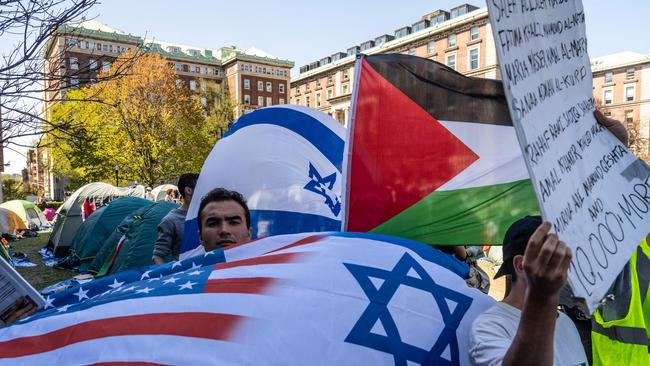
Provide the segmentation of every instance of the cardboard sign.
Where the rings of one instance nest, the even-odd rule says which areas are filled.
[[[503,80],[509,107],[528,170],[533,181],[543,218],[553,224],[554,231],[573,250],[573,261],[569,270],[569,282],[576,296],[585,298],[589,307],[593,311],[637,246],[650,229],[650,172],[647,165],[630,153],[620,141],[596,121],[593,114],[597,104],[592,91],[592,79],[585,30],[585,15],[581,0],[487,0]]]

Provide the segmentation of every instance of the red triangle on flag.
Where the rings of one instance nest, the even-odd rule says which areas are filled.
[[[347,205],[347,231],[370,231],[419,201],[453,178],[479,158],[473,151],[422,108],[373,69],[366,61],[362,60],[353,122],[348,170]]]

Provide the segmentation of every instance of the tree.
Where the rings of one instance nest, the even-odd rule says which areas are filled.
[[[3,56],[0,60],[0,109],[2,125],[0,139],[1,146],[15,145],[27,147],[15,139],[25,136],[37,136],[58,127],[51,124],[42,113],[44,103],[53,102],[44,95],[63,89],[66,76],[54,74],[46,71],[47,60],[43,58],[45,48],[52,37],[63,24],[72,23],[80,19],[92,7],[99,1],[95,0],[8,0],[0,2],[0,33],[3,38],[3,43],[12,47],[3,50]]]
[[[4,176],[2,179],[2,186],[3,190],[4,200],[7,201],[18,199],[24,199],[26,194],[25,190],[22,183],[8,176]]]
[[[206,121],[206,114],[199,95],[192,95],[187,88],[177,82],[177,76],[168,62],[156,54],[144,54],[133,61],[133,55],[127,53],[117,58],[112,67],[119,70],[124,63],[132,62],[129,66],[129,74],[113,79],[110,71],[105,75],[106,81],[68,93],[72,100],[58,106],[53,110],[52,119],[60,128],[47,134],[47,141],[52,144],[56,172],[77,176],[82,181],[112,180],[114,168],[118,166],[121,179],[141,182],[151,186],[167,181],[175,180],[181,172],[198,171],[217,138],[214,125]],[[59,139],[60,130],[68,134],[68,138]],[[90,96],[99,102],[82,101]]]

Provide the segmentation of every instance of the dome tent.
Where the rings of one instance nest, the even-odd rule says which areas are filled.
[[[23,221],[28,228],[39,228],[44,226],[48,226],[48,222],[42,212],[34,203],[24,200],[12,200],[0,204],[0,207],[11,211],[18,215]]]
[[[79,264],[79,272],[85,272],[105,241],[111,234],[122,220],[131,213],[144,206],[151,205],[150,201],[141,198],[133,197],[121,197],[109,203],[92,214],[83,223],[77,232],[71,245],[67,261],[74,265]]]
[[[119,188],[105,183],[98,182],[88,184],[80,188],[71,195],[57,211],[57,215],[54,225],[53,230],[48,243],[48,247],[53,251],[55,257],[66,257],[77,231],[83,222],[81,208],[83,202],[87,199],[93,200],[98,208],[119,197],[125,196],[144,197],[144,186],[139,186],[132,188]]]
[[[159,202],[145,206],[130,214],[122,221],[105,242],[95,258],[90,265],[88,271],[99,277],[133,268],[137,268],[151,264],[152,253],[157,236],[157,226],[172,209],[180,207],[176,204],[169,202]]]
[[[4,208],[0,208],[0,233],[6,233],[10,234],[15,235],[18,230],[28,229],[24,222],[17,214],[10,210]]]
[[[164,184],[162,185],[156,186],[156,187],[152,189],[152,195],[154,196],[154,200],[155,202],[159,202],[164,201],[167,189],[178,190],[177,186],[172,184]]]

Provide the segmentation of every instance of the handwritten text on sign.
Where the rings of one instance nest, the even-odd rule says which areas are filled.
[[[587,39],[585,33],[585,14],[580,0],[487,0],[505,90],[513,120],[537,196],[544,219],[552,223],[555,231],[573,250],[574,258],[570,268],[569,281],[576,295],[585,298],[590,309],[594,309],[637,246],[650,230],[650,172],[647,166],[633,155],[608,131],[596,122],[592,114],[597,104],[592,94],[592,75],[587,52]]]

